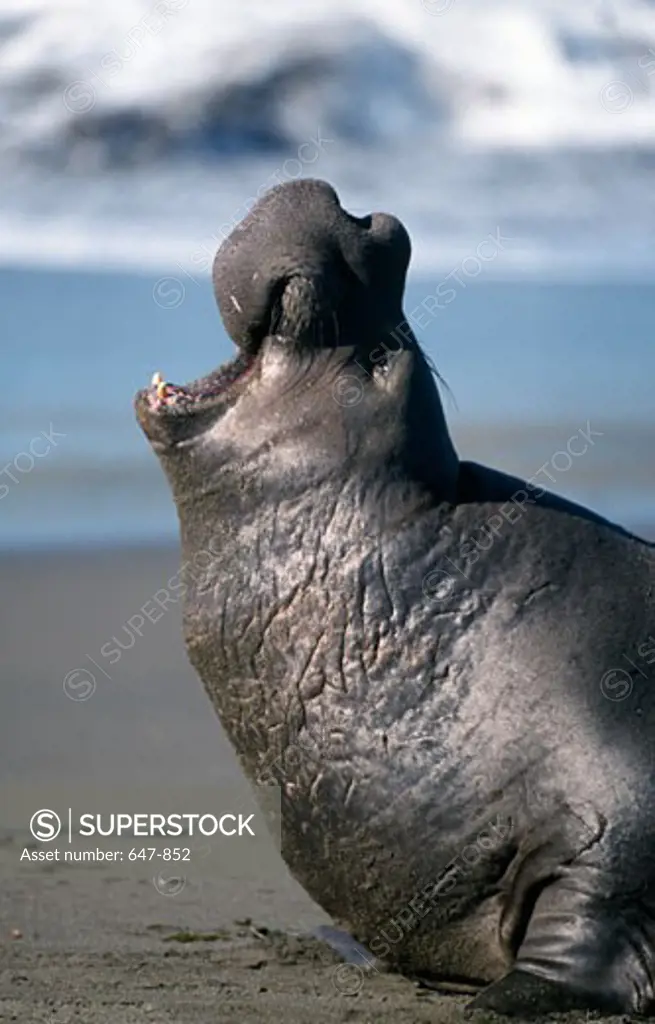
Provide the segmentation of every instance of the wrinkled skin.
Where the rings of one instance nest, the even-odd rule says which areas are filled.
[[[269,192],[217,253],[214,280],[220,311],[249,371],[212,396],[215,375],[192,387],[208,396],[190,404],[157,407],[150,388],[136,396],[137,415],[167,474],[179,514],[185,561],[206,550],[221,551],[188,586],[184,628],[190,657],[251,781],[278,782],[282,789],[283,857],[308,892],[340,924],[396,969],[442,984],[480,987],[474,1005],[522,1015],[579,1006],[609,1012],[652,1011],[654,998],[655,886],[655,686],[649,661],[655,661],[655,548],[588,511],[495,471],[458,460],[449,436],[433,374],[409,331],[397,332],[410,247],[406,231],[393,217],[351,218],[325,183],[305,180]]]

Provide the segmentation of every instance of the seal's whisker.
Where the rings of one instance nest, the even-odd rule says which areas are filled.
[[[417,344],[423,356],[428,367],[440,385],[444,388],[453,404],[455,409],[458,410],[458,406],[456,398],[452,389],[446,380],[437,368],[431,356],[427,353],[425,351],[421,345],[417,342]]]

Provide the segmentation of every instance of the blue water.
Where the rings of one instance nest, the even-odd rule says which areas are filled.
[[[3,414],[0,423],[0,466],[8,465],[17,482],[0,472],[0,530],[0,545],[13,546],[96,544],[169,540],[176,536],[176,518],[164,479],[132,413],[132,395],[160,369],[167,379],[183,381],[199,375],[229,357],[232,348],[217,314],[209,280],[176,271],[177,282],[144,275],[74,271],[3,269],[0,273],[0,305],[3,315]],[[621,281],[569,282],[493,281],[480,278],[455,287],[456,296],[416,334],[450,386],[454,399],[444,392],[447,415],[462,454],[530,476],[588,422],[604,436],[558,480],[553,488],[633,526],[655,521],[655,346],[651,335],[655,316],[655,289],[649,284]],[[444,274],[411,279],[405,306],[408,313],[437,288]],[[57,443],[31,467],[29,455],[12,461],[43,433],[53,429]]]

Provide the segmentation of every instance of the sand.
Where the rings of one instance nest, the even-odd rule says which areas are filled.
[[[222,1024],[285,1020],[289,1024],[331,1022],[444,1022],[463,1019],[466,997],[440,996],[397,976],[344,969],[327,946],[307,936],[328,920],[287,873],[273,843],[254,859],[238,858],[210,878],[191,878],[175,896],[160,894],[148,877],[125,877],[111,865],[28,864],[18,861],[26,837],[12,830],[0,810],[0,1020],[30,1024]],[[171,607],[157,623],[148,622],[132,648],[113,666],[99,652],[177,570],[177,552],[165,549],[7,556],[3,560],[5,587],[0,634],[3,708],[0,717],[0,770],[4,787],[29,783],[37,793],[80,783],[101,787],[108,784],[243,785],[240,769],[196,677],[185,660],[178,607]],[[82,667],[96,676],[96,688],[87,700],[73,700],[64,693],[63,678]]]

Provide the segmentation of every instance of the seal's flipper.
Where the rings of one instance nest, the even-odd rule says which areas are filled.
[[[579,996],[559,984],[518,969],[514,969],[482,992],[468,1005],[467,1009],[489,1011],[509,1016],[519,1016],[527,1019],[549,1013],[564,1012],[576,1009],[585,1010],[590,1009],[588,999],[584,996]],[[622,1012],[617,1008],[615,1012]]]
[[[587,870],[573,867],[559,880],[544,888],[537,900],[513,969],[483,992],[471,1004],[472,1009],[482,1008],[509,1015],[533,1016],[537,1013],[565,1011],[584,1008],[611,1014],[641,1013],[652,1012],[655,992],[655,921],[638,900],[617,902],[616,898],[590,892],[590,875]],[[591,883],[597,888],[604,883],[599,871]]]

